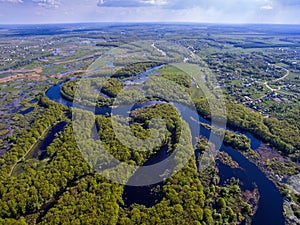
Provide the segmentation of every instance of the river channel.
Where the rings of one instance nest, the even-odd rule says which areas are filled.
[[[260,196],[258,204],[258,208],[255,214],[252,218],[252,225],[284,225],[283,208],[283,199],[280,192],[275,185],[255,164],[251,162],[238,151],[230,146],[222,145],[220,150],[225,152],[232,157],[232,159],[240,165],[240,168],[235,169],[225,165],[220,162],[217,163],[219,170],[219,175],[221,179],[221,183],[223,183],[228,179],[235,177],[239,179],[241,183],[241,188],[243,191],[248,190],[253,190],[257,186]],[[148,187],[139,187],[125,186],[124,194],[123,196],[125,203],[129,205],[133,203],[144,204],[142,205],[150,206],[158,202],[162,197],[161,193],[150,191],[156,188],[158,189],[162,187],[163,183],[159,183]],[[200,134],[195,130],[199,130],[200,125],[191,119],[199,117],[199,121],[210,125],[209,121],[199,115],[188,107],[178,103],[173,103],[181,114],[182,118],[188,122],[192,133],[193,139],[201,134],[207,138],[210,136],[210,130],[202,126],[200,128]],[[93,109],[86,107],[75,105],[70,101],[64,99],[60,93],[60,88],[62,84],[52,86],[46,93],[46,96],[50,99],[58,103],[71,107],[77,107],[93,111]],[[145,165],[152,165],[165,159],[168,157],[167,148],[162,148],[162,150],[151,158]],[[254,150],[258,149],[262,142],[249,133],[241,132],[249,138],[251,142],[251,148]],[[100,107],[95,110],[95,114],[104,115],[111,112],[111,107]],[[136,104],[131,110],[155,104],[161,102],[152,101],[141,104]],[[131,179],[135,179],[138,174],[138,170],[136,173]],[[140,75],[138,79],[142,79]]]

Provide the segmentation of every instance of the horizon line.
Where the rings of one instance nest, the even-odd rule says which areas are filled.
[[[161,22],[153,21],[146,21],[142,22],[138,21],[137,22],[133,21],[124,21],[120,22],[112,21],[106,21],[100,22],[95,21],[91,22],[59,22],[39,23],[0,23],[0,26],[19,25],[58,25],[87,24],[191,24],[212,25],[287,25],[300,26],[300,23],[259,23],[243,22],[239,23],[229,22],[205,22],[185,21],[165,21]]]

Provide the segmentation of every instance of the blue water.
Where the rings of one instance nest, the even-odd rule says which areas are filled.
[[[67,123],[65,122],[60,122],[52,128],[45,139],[40,142],[38,146],[34,149],[32,155],[31,153],[31,158],[35,158],[41,160],[45,159],[47,157],[47,153],[46,151],[47,147],[51,144],[56,137],[57,133],[63,131]]]
[[[143,73],[139,74],[135,76],[133,76],[133,78],[128,80],[123,83],[126,85],[136,85],[145,83],[149,78],[148,74],[149,75],[151,74],[158,75],[160,74],[154,71],[158,70],[164,66],[165,65],[161,65],[159,66],[153,67],[153,68],[148,70]]]
[[[28,102],[31,104],[33,104],[37,102],[39,100],[35,98],[36,99],[32,99],[32,100]]]
[[[25,115],[33,111],[34,109],[34,107],[31,107],[23,111],[19,112],[19,114]]]

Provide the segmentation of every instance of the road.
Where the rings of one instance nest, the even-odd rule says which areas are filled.
[[[154,45],[156,44],[154,42],[151,46],[155,49],[163,55],[161,56],[167,56],[166,52],[165,52]]]
[[[278,67],[277,65],[277,68],[280,68],[286,71],[286,74],[282,77],[274,80],[271,82],[275,82],[280,81],[284,79],[290,75],[290,71],[282,67]],[[270,82],[266,81],[264,84],[269,90],[273,92],[276,91],[280,91],[281,88],[279,86],[278,89],[274,89],[270,87],[268,83]]]

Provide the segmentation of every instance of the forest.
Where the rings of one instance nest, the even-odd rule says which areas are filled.
[[[272,117],[265,118],[259,113],[248,109],[242,105],[231,102],[233,101],[226,100],[227,118],[227,123],[230,128],[249,132],[258,138],[274,147],[279,153],[285,156],[288,156],[296,161],[300,159],[300,155],[299,151],[300,145],[300,125],[297,117],[298,111],[291,111],[285,115],[285,119],[279,120],[278,118]],[[158,70],[160,74],[159,79],[166,79],[176,83],[187,93],[189,94],[197,109],[198,113],[208,119],[210,119],[210,108],[207,99],[194,93],[198,91],[196,87],[192,85],[190,77],[182,71],[172,66],[165,66]],[[182,96],[181,91],[180,90],[169,93],[171,83],[149,79],[146,84],[146,90],[149,96],[154,96],[158,93],[163,96],[170,96],[170,98],[181,103],[189,105],[188,96]],[[122,78],[125,77],[115,76],[120,78],[119,79],[111,78],[108,81],[104,82],[101,92],[112,98],[110,99],[99,95],[97,98],[97,106],[103,106],[112,104],[116,96],[123,88]],[[147,64],[146,63],[134,64],[116,72],[116,74],[121,74],[133,70],[137,72],[132,74],[143,72],[151,66],[160,64],[152,62]],[[61,93],[68,99],[73,99],[76,81],[70,81],[62,86]],[[130,103],[130,96],[139,94],[132,90],[132,92],[127,95],[122,96],[124,103]],[[94,81],[91,86],[96,89],[101,82]],[[87,93],[87,91],[83,91],[83,93]],[[88,99],[93,97],[85,97]]]
[[[295,160],[299,160],[299,153],[295,152],[299,149],[300,139],[300,130],[299,126],[295,125],[284,120],[279,120],[276,118],[264,118],[260,113],[249,110],[244,106],[227,101],[226,103],[227,113],[227,123],[230,128],[249,132],[258,138],[274,147],[278,152],[285,156],[288,156]],[[208,103],[204,98],[200,98],[195,100],[197,109],[200,114],[209,119],[210,117],[210,111]]]
[[[209,168],[210,173],[206,175],[198,173],[194,157],[189,162],[180,172],[166,180],[162,190],[163,198],[159,203],[149,208],[139,205],[125,206],[122,197],[124,187],[107,180],[96,173],[84,159],[75,142],[71,124],[66,127],[47,148],[47,158],[43,161],[29,159],[23,172],[16,177],[9,175],[9,171],[12,167],[26,152],[48,126],[61,119],[62,115],[68,115],[66,108],[49,100],[42,96],[39,104],[45,108],[45,113],[40,116],[24,138],[19,138],[14,145],[12,150],[1,159],[0,208],[0,223],[5,224],[141,224],[151,224],[155,223],[164,224],[174,222],[184,224],[235,224],[249,217],[252,213],[251,206],[243,200],[241,191],[238,185],[238,181],[232,181],[222,188],[219,184],[217,170],[213,167]],[[180,118],[172,106],[164,104],[133,111],[131,129],[141,139],[148,137],[149,122],[153,116],[159,115],[166,123],[168,132],[165,141],[170,143],[169,151],[172,151],[172,146],[176,144],[179,133],[175,131],[180,129]],[[97,116],[96,121],[99,135],[110,151],[114,156],[127,163],[142,164],[155,152],[139,152],[130,150],[121,144],[115,139],[109,118],[102,116]],[[198,145],[199,151],[203,151],[201,146],[208,144],[202,139],[202,145]],[[86,139],[86,144],[92,143],[89,138]],[[187,142],[190,138],[184,138]]]
[[[95,115],[91,112],[74,108],[68,108],[50,100],[45,95],[39,95],[38,105],[44,108],[44,112],[36,118],[33,124],[15,139],[11,150],[0,159],[0,223],[5,224],[152,224],[193,224],[197,225],[224,224],[238,224],[245,220],[248,221],[255,211],[253,203],[254,197],[246,198],[240,187],[239,180],[232,179],[221,186],[217,167],[213,164],[204,171],[199,171],[197,167],[197,157],[191,157],[181,170],[176,171],[174,175],[163,181],[163,185],[154,191],[161,192],[162,199],[150,207],[138,204],[126,205],[123,198],[124,186],[113,182],[97,173],[98,169],[109,171],[112,162],[99,150],[103,149],[120,161],[132,165],[143,165],[154,155],[167,146],[167,152],[171,153],[178,148],[182,154],[176,155],[174,159],[180,166],[187,152],[196,150],[201,156],[209,143],[204,137],[198,138],[195,146],[191,146],[192,140],[186,124],[182,119],[174,106],[164,103],[136,109],[130,112],[130,119],[115,115],[112,122],[112,114]],[[299,126],[274,118],[265,118],[258,113],[247,109],[243,106],[226,101],[228,126],[235,130],[248,131],[272,146],[282,154],[297,159],[296,151],[299,147]],[[104,82],[102,78],[88,80],[86,84],[81,85],[82,91],[79,95],[85,99],[84,105],[93,105],[94,96],[97,91],[97,106],[109,106],[124,87],[122,80],[128,78],[130,73],[125,70],[117,76]],[[196,88],[186,74],[172,67],[167,66],[160,69],[161,77],[176,83],[191,96],[183,96],[180,91],[169,94],[171,99],[180,99],[180,103],[188,105],[188,97],[192,98],[199,114],[210,120],[210,110],[207,100],[196,95]],[[67,125],[47,148],[47,156],[45,160],[28,159],[24,157],[30,152],[39,140],[43,138],[50,128],[60,121],[67,121]],[[250,150],[250,140],[244,135],[235,132],[225,131],[224,145],[229,145],[244,153]],[[78,81],[71,80],[62,85],[60,91],[64,98],[73,101]],[[153,85],[154,80],[150,77],[145,89],[150,93],[167,92],[171,83],[161,82],[157,85]],[[226,163],[233,167],[238,167],[231,158],[223,153],[219,157]],[[147,64],[140,66],[134,65],[136,74],[144,71],[154,64]],[[22,170],[17,173],[12,173],[18,163],[22,163]],[[152,119],[161,119],[155,123],[157,127],[151,131]],[[90,133],[95,124],[98,140]],[[118,130],[121,137],[126,143],[120,141],[117,137],[114,129]],[[122,179],[126,181],[131,175],[129,170]],[[123,103],[131,100],[129,95],[122,98]],[[71,114],[76,120],[71,123]],[[117,177],[121,174],[109,174]],[[274,169],[279,164],[273,164]],[[99,84],[102,88],[99,93]]]

